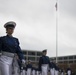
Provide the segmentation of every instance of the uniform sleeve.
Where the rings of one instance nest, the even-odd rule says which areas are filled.
[[[55,70],[58,70],[59,72],[59,67],[54,63]]]
[[[2,49],[2,40],[0,36],[0,53]]]
[[[27,72],[28,65],[26,65],[26,70]]]
[[[68,70],[68,68],[66,71],[67,74]]]
[[[50,66],[48,67],[53,68],[52,63],[50,61]]]
[[[50,58],[48,56],[48,61],[49,67],[51,63],[50,62]]]
[[[19,59],[17,60],[20,70],[21,70],[22,65],[20,60]]]
[[[40,56],[39,63],[39,71],[41,71],[42,59]]]
[[[56,65],[53,61],[52,64],[53,68],[57,69],[56,68]]]
[[[20,49],[18,38],[17,40],[18,45],[17,48],[17,53],[19,57],[20,60],[24,59],[23,52],[21,51],[21,47]]]

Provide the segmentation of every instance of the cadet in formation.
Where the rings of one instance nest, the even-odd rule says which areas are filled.
[[[39,68],[36,68],[36,75],[39,75]]]
[[[53,75],[58,75],[59,73],[59,68],[54,61],[54,59],[52,59],[50,63],[50,74]]]
[[[19,40],[11,35],[13,34],[16,24],[16,23],[12,21],[8,22],[3,26],[6,28],[6,34],[8,35],[0,37],[0,50],[2,54],[0,58],[0,65],[1,75],[12,75],[13,70],[13,66],[12,65],[15,54],[17,54],[19,58],[23,65],[24,63],[25,65],[25,62],[23,54],[19,45]]]
[[[22,67],[21,75],[27,75],[26,68],[27,67]]]
[[[72,75],[72,71],[70,67],[70,65],[67,69],[66,74],[68,75]]]
[[[59,70],[60,70],[57,64],[55,66],[55,75],[59,75]]]
[[[18,59],[17,53],[14,58],[13,62],[12,66],[13,64],[13,75],[19,75],[20,74],[20,70],[18,62],[19,58]]]
[[[62,68],[61,71],[61,75],[64,75],[64,72]]]
[[[50,64],[50,60],[48,56],[46,56],[47,52],[47,50],[43,50],[42,53],[42,57],[40,57],[39,62],[39,70],[41,71],[41,75],[48,75],[48,69]]]
[[[26,66],[27,75],[31,75],[32,73],[32,65],[30,60],[29,60],[27,65]]]
[[[32,75],[36,75],[36,68],[34,67],[32,67]]]
[[[50,63],[50,73],[51,75],[55,75],[55,64],[53,58]]]

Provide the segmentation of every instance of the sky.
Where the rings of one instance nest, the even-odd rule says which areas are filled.
[[[6,32],[4,27],[3,27],[6,22],[11,21],[15,21],[17,25],[14,32],[13,36],[18,38],[19,39],[21,48],[27,50],[32,50],[43,51],[41,50],[46,49],[48,50],[48,54],[47,55],[51,57],[55,57],[56,55],[56,15],[57,13],[58,23],[58,56],[73,55],[75,55],[76,53],[76,20],[75,22],[76,18],[76,8],[75,10],[76,4],[76,0],[58,0],[58,10],[56,13],[55,3],[56,5],[56,0],[10,0],[4,1],[6,0],[0,0],[0,36],[2,36],[6,35]]]

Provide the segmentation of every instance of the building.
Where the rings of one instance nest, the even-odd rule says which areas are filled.
[[[67,67],[69,67],[70,66],[74,72],[75,68],[76,70],[76,55],[69,55],[67,56],[59,56],[57,59],[58,59],[58,63],[59,67],[65,69],[66,71]],[[56,62],[56,57],[52,57],[49,59],[52,59],[53,58]]]
[[[76,55],[71,55],[67,56],[62,56],[58,57],[58,63],[64,63],[71,64],[72,62],[72,64],[76,63]],[[52,58],[56,60],[56,57],[52,57]],[[51,58],[50,57],[50,59],[51,59]]]
[[[58,59],[58,63],[56,64],[58,64],[60,68],[62,68],[66,70],[69,65],[72,69],[73,70],[75,70],[76,66],[76,55],[70,55],[68,56],[59,56]],[[42,52],[40,51],[34,50],[36,51],[32,50],[22,50],[26,59],[26,61],[31,60],[32,62],[32,64],[38,65],[38,63],[39,59],[42,54]],[[52,58],[53,59],[56,61],[56,57],[50,57],[50,62]]]
[[[42,54],[42,52],[40,51],[34,50],[36,51],[32,50],[22,50],[25,57],[26,61],[31,60],[33,64],[38,64],[39,59]]]

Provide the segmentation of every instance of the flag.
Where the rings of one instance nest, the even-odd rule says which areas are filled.
[[[55,5],[56,10],[57,12],[58,8],[57,1]]]

